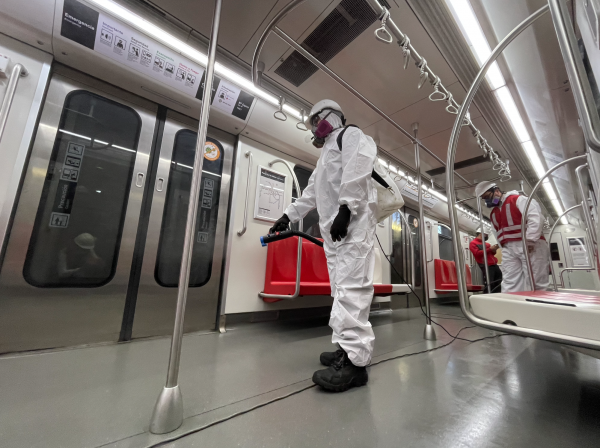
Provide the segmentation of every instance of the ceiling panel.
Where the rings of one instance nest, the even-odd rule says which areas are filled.
[[[239,54],[265,18],[278,2],[277,0],[243,1],[237,1],[225,0],[222,6],[221,21],[218,41],[220,46],[235,54]],[[202,34],[207,37],[210,35],[211,25],[214,7],[214,0],[152,0],[151,2]]]
[[[406,130],[412,133],[412,124],[416,122],[419,123],[419,138],[423,139],[449,128],[453,126],[455,119],[455,115],[448,113],[445,109],[447,102],[433,102],[425,98],[391,115],[392,119]],[[363,131],[378,141],[381,147],[390,150],[411,142],[405,137],[394,127],[386,121],[382,119],[363,130]],[[475,108],[473,108],[472,120],[479,117],[481,113]],[[449,87],[451,91],[457,91],[462,90],[461,86],[457,84]]]
[[[300,41],[314,29],[333,8],[339,4],[340,0],[317,1],[313,0],[309,0],[299,6],[285,17],[278,26],[294,39]],[[259,39],[267,25],[272,19],[290,0],[279,0],[275,8],[273,8],[262,23],[258,27],[250,38],[245,42],[245,46],[238,55],[243,60],[248,63],[251,63],[253,54]],[[267,70],[270,69],[275,61],[282,57],[285,52],[289,50],[289,46],[285,43],[283,46],[274,48],[265,46],[261,54],[261,58],[265,63]],[[267,45],[273,41],[278,41],[282,42],[280,38],[271,33],[267,41]],[[262,0],[245,0],[239,3],[259,4]]]
[[[471,132],[467,128],[463,127],[459,139],[455,160],[457,162],[479,156],[483,154]],[[448,128],[434,134],[426,138],[421,139],[423,143],[439,157],[446,162],[449,141],[452,128]],[[482,134],[486,135],[489,143],[497,150],[500,146],[499,142],[489,129],[482,116],[473,120],[473,124],[481,130]],[[464,168],[468,171],[474,167]],[[440,166],[438,162],[435,167]]]
[[[385,44],[375,40],[374,31],[381,24],[375,23],[330,61],[327,65],[347,82],[358,90],[387,114],[392,114],[428,96],[432,90],[430,84],[420,90],[416,88],[419,81],[419,69],[411,62],[407,70],[403,70],[403,60],[401,48],[396,44]],[[456,78],[429,37],[406,4],[402,2],[400,8],[394,6],[390,12],[402,31],[408,33],[414,45],[426,59],[429,65],[441,78],[446,85],[454,83]],[[272,67],[266,66],[270,68],[268,75],[304,97],[309,96],[312,85],[306,82],[296,89],[273,72],[278,65]],[[293,51],[289,48],[285,53],[277,56],[284,59]],[[312,30],[308,30],[297,40],[301,42]],[[282,28],[287,32],[286,23]]]

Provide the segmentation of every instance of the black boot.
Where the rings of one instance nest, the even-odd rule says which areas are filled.
[[[320,363],[325,366],[331,366],[334,362],[336,360],[340,357],[345,353],[343,349],[339,348],[334,352],[325,352],[321,353],[320,358]]]
[[[330,391],[339,392],[345,391],[352,387],[357,387],[365,385],[368,381],[368,375],[365,367],[358,367],[352,364],[347,355],[344,351],[342,356],[334,360],[331,366],[326,369],[316,371],[313,375],[313,382],[318,385]]]

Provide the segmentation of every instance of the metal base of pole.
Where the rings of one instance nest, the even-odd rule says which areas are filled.
[[[427,340],[433,341],[437,340],[437,338],[436,333],[434,328],[431,324],[427,324],[425,327],[424,332],[424,339]]]
[[[178,385],[171,388],[164,387],[159,396],[155,405],[150,425],[150,432],[154,434],[163,434],[171,432],[175,430],[181,426],[183,422],[183,401],[181,392]]]

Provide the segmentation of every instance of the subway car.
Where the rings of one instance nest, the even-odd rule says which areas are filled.
[[[5,447],[295,446],[593,446],[600,434],[596,421],[600,395],[600,263],[598,258],[600,153],[600,5],[594,0],[245,0],[2,0],[0,7],[0,430]],[[369,269],[351,274],[356,284],[348,288],[332,277],[332,250],[349,242],[332,243],[319,206],[282,232],[276,232],[278,220],[300,199],[314,193],[315,173],[343,158],[346,130],[372,148],[370,188],[403,203],[370,226]],[[358,332],[357,344],[369,346],[369,382],[341,394],[330,394],[314,381],[320,352],[337,351],[332,373],[351,361],[343,341],[349,332]],[[344,130],[328,133],[329,154],[319,147],[313,108],[325,98],[338,104]],[[344,291],[366,287],[370,292],[364,313],[353,302],[340,312]],[[361,254],[349,251],[351,261],[362,269]],[[345,328],[338,334],[335,323],[342,311]]]

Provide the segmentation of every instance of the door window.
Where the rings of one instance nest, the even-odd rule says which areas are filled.
[[[23,271],[24,279],[32,285],[39,287],[97,287],[108,283],[115,273],[129,192],[141,127],[141,120],[138,114],[131,108],[89,92],[81,90],[72,92],[66,97],[46,176]]]
[[[188,210],[197,134],[189,130],[181,130],[176,134],[167,190],[157,259],[155,269],[155,279],[162,287],[177,287],[183,251],[184,237]],[[223,146],[216,140],[207,137],[204,155],[203,170],[194,238],[189,287],[200,287],[210,280],[216,230],[224,152]]]
[[[438,225],[438,233],[439,253],[439,257],[443,260],[454,261],[454,252],[452,242],[452,236],[451,229],[443,225]]]

